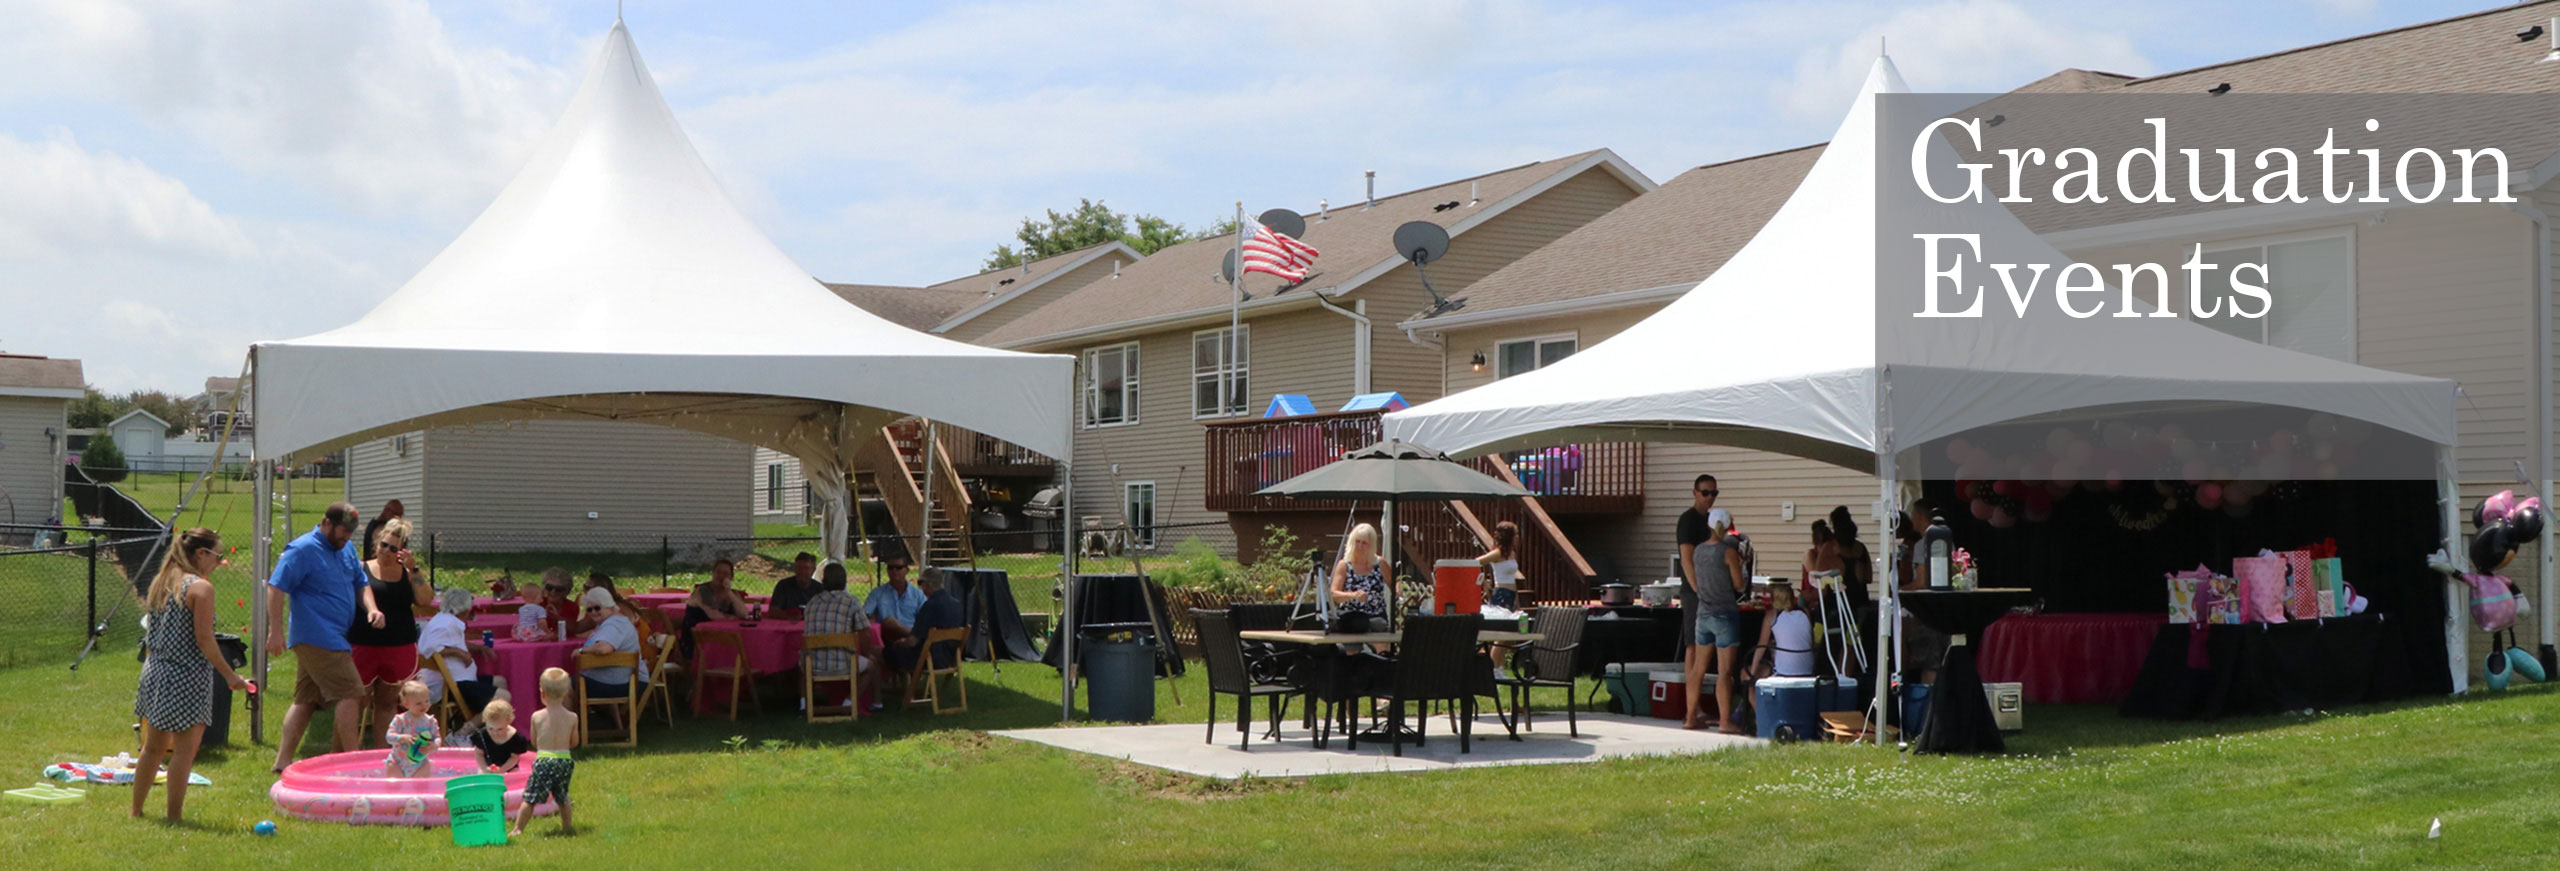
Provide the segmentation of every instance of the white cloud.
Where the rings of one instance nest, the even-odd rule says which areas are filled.
[[[1835,120],[1848,99],[1855,95],[1877,55],[1880,37],[1915,91],[1956,93],[2004,91],[2068,67],[2136,75],[2149,73],[2154,65],[2122,30],[2078,11],[2042,17],[2009,0],[1952,0],[1901,9],[1854,30],[1852,36],[1800,54],[1793,75],[1778,91],[1781,108],[1798,118]]]
[[[252,248],[235,222],[218,214],[183,183],[128,157],[87,151],[66,130],[56,129],[45,140],[30,142],[0,133],[0,201],[10,205],[0,211],[0,261],[61,257],[70,252],[114,246],[132,255],[174,255],[232,259],[248,257]]]
[[[251,173],[321,195],[367,215],[454,218],[485,204],[562,104],[575,71],[545,67],[495,48],[456,46],[437,17],[416,0],[284,0],[242,5],[143,0],[34,0],[0,9],[0,96],[112,100],[152,124],[183,134]]]

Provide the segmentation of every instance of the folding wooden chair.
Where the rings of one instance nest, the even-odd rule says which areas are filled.
[[[575,655],[575,662],[581,677],[574,678],[579,731],[581,745],[593,744],[592,735],[598,732],[620,736],[623,740],[615,743],[619,746],[636,746],[638,728],[637,693],[640,689],[638,669],[642,663],[638,652],[591,653],[581,652]],[[631,668],[633,682],[622,697],[594,698],[587,694],[584,674],[597,668]],[[593,711],[598,709],[616,711],[623,728],[616,730],[601,730],[594,727]]]
[[[461,726],[465,721],[479,715],[459,691],[457,682],[451,675],[443,656],[439,654],[421,654],[419,658],[420,671],[433,671],[442,684],[442,699],[433,705],[430,712],[448,732]]]
[[[714,677],[729,681],[727,717],[734,722],[737,718],[739,696],[742,687],[752,706],[761,707],[754,683],[754,676],[746,661],[746,654],[741,636],[736,631],[703,629],[697,626],[694,632],[695,651],[693,696],[699,705],[704,698],[703,682]],[[733,655],[731,661],[722,667],[705,665],[709,651],[715,648],[727,648]]]
[[[676,646],[674,637],[669,634],[651,637],[660,643],[642,659],[649,677],[635,704],[637,714],[643,714],[653,702],[661,707],[669,727],[673,726],[673,708],[671,684],[667,674],[671,655]]]
[[[804,708],[808,722],[856,721],[860,717],[859,676],[860,656],[858,646],[860,636],[852,633],[830,633],[805,636],[801,662]],[[825,651],[841,651],[845,658],[844,674],[820,674],[815,663],[818,654]],[[840,683],[845,687],[845,700],[842,705],[822,705],[818,691],[820,685]]]
[[[930,704],[935,714],[962,712],[967,710],[966,681],[960,669],[968,631],[967,627],[949,627],[930,630],[919,646],[916,666],[910,672],[907,705]],[[946,668],[936,666],[932,653],[936,646],[949,643],[954,649],[953,664]],[[958,701],[956,706],[946,708],[943,704],[941,678],[948,676],[957,688]]]

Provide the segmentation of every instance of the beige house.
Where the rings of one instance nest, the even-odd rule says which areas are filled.
[[[747,463],[752,449],[742,442],[652,424],[560,420],[423,430],[358,444],[346,450],[345,498],[370,515],[391,499],[402,500],[407,517],[432,536],[438,552],[609,551],[658,549],[662,536],[678,547],[753,533],[750,513],[738,509],[750,489],[736,471]]]
[[[46,524],[60,512],[64,500],[62,467],[66,459],[68,402],[83,396],[84,381],[80,361],[0,352],[0,524]],[[0,542],[25,544],[32,538],[33,530],[0,528]]]
[[[1305,242],[1323,252],[1313,275],[1294,287],[1262,273],[1245,276],[1239,342],[1230,329],[1232,295],[1220,267],[1236,242],[1227,236],[1173,246],[1061,294],[1026,293],[974,310],[936,329],[943,334],[1005,349],[1076,354],[1080,360],[1073,490],[1077,515],[1102,525],[1139,527],[1138,546],[1170,547],[1195,535],[1223,551],[1242,545],[1248,556],[1266,524],[1294,525],[1311,538],[1340,533],[1349,506],[1323,506],[1314,511],[1249,495],[1298,463],[1375,438],[1375,415],[1332,416],[1269,425],[1258,418],[1274,394],[1306,395],[1319,412],[1342,408],[1354,395],[1393,392],[1418,403],[1446,392],[1441,347],[1409,338],[1395,324],[1433,306],[1433,294],[1462,297],[1473,283],[1655,187],[1651,180],[1605,148],[1382,197],[1353,199],[1306,214]],[[1453,241],[1445,258],[1419,270],[1393,250],[1392,231],[1410,221],[1430,221],[1446,228]]]

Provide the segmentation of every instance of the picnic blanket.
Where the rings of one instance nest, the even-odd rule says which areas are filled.
[[[68,762],[53,763],[43,769],[43,776],[51,780],[64,783],[83,782],[113,785],[131,785],[135,780],[134,760],[128,753],[112,757],[104,757],[96,764]],[[190,786],[212,786],[211,781],[201,774],[191,772],[187,780]],[[164,784],[168,777],[166,770],[156,772],[154,784]]]

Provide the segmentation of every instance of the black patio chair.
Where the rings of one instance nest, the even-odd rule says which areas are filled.
[[[1513,714],[1522,729],[1533,730],[1528,694],[1535,688],[1563,688],[1566,692],[1566,706],[1570,733],[1578,739],[1578,721],[1574,699],[1576,661],[1587,613],[1584,609],[1565,607],[1540,607],[1533,616],[1532,631],[1545,636],[1542,641],[1515,648],[1509,662],[1510,674],[1497,674],[1496,682],[1509,690]]]
[[[1428,705],[1433,702],[1450,703],[1460,714],[1458,729],[1461,753],[1470,752],[1477,695],[1494,695],[1489,665],[1478,652],[1477,635],[1483,624],[1479,615],[1439,615],[1417,614],[1405,618],[1392,677],[1386,682],[1389,705],[1389,728],[1394,755],[1400,756],[1405,732],[1406,706],[1412,703],[1426,706],[1415,722],[1416,746],[1421,746],[1427,737]]]
[[[1237,629],[1227,611],[1194,609],[1190,612],[1197,630],[1209,688],[1207,726],[1204,743],[1213,743],[1218,720],[1215,701],[1219,694],[1238,696],[1240,705],[1236,722],[1236,729],[1242,736],[1239,748],[1249,750],[1253,703],[1256,698],[1269,699],[1270,737],[1277,738],[1281,721],[1285,715],[1287,697],[1301,692],[1298,688],[1279,683],[1257,681],[1248,669]]]

